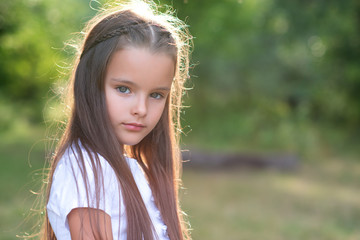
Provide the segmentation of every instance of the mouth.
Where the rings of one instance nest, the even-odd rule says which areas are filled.
[[[144,127],[145,129],[145,125],[137,123],[124,123],[122,124],[126,127],[125,128],[131,131],[139,131],[143,129]]]

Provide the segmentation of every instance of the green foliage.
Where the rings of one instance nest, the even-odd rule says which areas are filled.
[[[188,21],[195,36],[195,49],[194,58],[201,63],[194,72],[201,78],[195,80],[200,89],[207,88],[223,92],[225,96],[223,101],[230,101],[233,95],[249,95],[250,105],[257,106],[256,99],[263,97],[274,103],[281,101],[289,105],[293,111],[304,103],[309,105],[313,118],[319,110],[333,120],[338,115],[342,115],[348,122],[354,121],[343,112],[344,108],[349,111],[357,111],[346,96],[350,96],[359,74],[353,69],[358,69],[359,59],[358,48],[354,44],[347,44],[344,40],[345,36],[354,36],[353,42],[358,38],[359,31],[356,27],[356,11],[358,4],[354,1],[347,1],[347,4],[324,1],[311,2],[297,1],[286,2],[257,0],[258,1],[205,1],[190,1],[186,4],[178,4],[179,14],[189,15]],[[340,66],[334,65],[334,61],[343,61],[352,56],[352,64],[348,66]],[[336,50],[341,47],[347,48],[349,55],[340,57]],[[339,89],[344,92],[338,92],[340,83],[344,87],[344,82],[353,83],[352,87]],[[337,96],[335,105],[328,101],[329,94]],[[354,79],[348,77],[352,72]]]
[[[181,18],[188,16],[187,21],[195,38],[194,62],[200,62],[193,72],[194,90],[189,94],[190,98],[188,102],[193,108],[186,111],[186,116],[195,133],[193,137],[195,142],[212,143],[211,147],[227,145],[234,149],[241,149],[256,145],[258,149],[281,149],[299,152],[313,152],[309,149],[321,148],[322,131],[341,130],[344,136],[339,138],[340,143],[348,133],[355,135],[359,132],[360,114],[359,96],[360,78],[359,18],[360,4],[356,1],[289,1],[269,0],[220,1],[210,0],[208,1],[179,1],[174,4]]]
[[[359,142],[358,134],[360,124],[360,54],[359,41],[360,37],[359,22],[360,5],[357,0],[335,1],[319,1],[241,0],[193,0],[175,1],[163,0],[162,3],[173,5],[179,17],[186,20],[194,37],[194,43],[192,80],[195,89],[190,91],[186,105],[191,105],[191,109],[186,109],[184,117],[185,132],[193,129],[188,138],[188,142],[220,148],[265,150],[272,149],[298,152],[302,154],[308,154],[321,147],[323,134],[335,128],[337,132],[342,132],[336,145],[344,139],[354,142]],[[0,98],[1,108],[11,112],[11,116],[26,117],[28,122],[37,123],[42,121],[45,103],[52,95],[53,83],[62,77],[59,73],[67,70],[71,53],[64,51],[64,42],[73,37],[72,33],[80,31],[84,23],[95,13],[88,5],[98,9],[103,1],[98,2],[87,0],[15,0],[0,2]],[[0,118],[0,129],[5,129],[11,122],[9,115]]]
[[[30,106],[35,109],[28,117],[35,122],[41,121],[42,109],[48,93],[54,80],[58,78],[57,65],[61,65],[61,61],[66,57],[66,53],[62,49],[64,46],[64,41],[68,39],[71,32],[79,31],[84,17],[89,11],[84,1],[27,0],[14,0],[10,1],[1,1],[0,6],[0,74],[1,78],[0,85],[0,97],[9,100]]]

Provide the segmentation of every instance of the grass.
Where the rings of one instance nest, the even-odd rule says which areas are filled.
[[[333,160],[330,162],[310,165],[306,164],[298,171],[294,173],[283,173],[271,171],[241,171],[237,170],[212,172],[185,170],[184,183],[188,188],[183,197],[184,206],[189,214],[189,218],[192,224],[194,239],[244,239],[291,240],[302,239],[326,240],[337,239],[357,239],[360,234],[359,226],[360,222],[360,189],[360,163],[349,163]]]
[[[43,129],[34,127],[28,129],[23,122],[16,125],[16,130],[10,130],[6,132],[2,132],[0,139],[0,164],[1,162],[0,172],[0,239],[5,240],[17,239],[15,234],[21,234],[30,229],[35,223],[28,216],[33,205],[35,197],[30,191],[37,191],[41,183],[41,179],[39,174],[44,164],[44,142],[40,140],[43,135]],[[25,127],[27,131],[22,131]]]
[[[205,171],[184,169],[184,184],[186,188],[182,195],[182,203],[193,228],[192,233],[193,239],[262,240],[281,240],[312,239],[316,240],[357,239],[360,234],[360,177],[360,162],[337,159],[328,159],[324,161],[315,161],[304,163],[298,171],[292,172],[234,170],[228,171]],[[42,144],[37,144],[28,155],[35,138],[22,139],[17,141],[2,141],[0,148],[0,159],[1,163],[0,174],[0,239],[7,240],[17,239],[15,235],[29,229],[33,222],[22,223],[35,200],[28,191],[34,188],[40,180],[36,177],[35,170],[42,168],[44,156]],[[29,159],[33,167],[29,168]]]

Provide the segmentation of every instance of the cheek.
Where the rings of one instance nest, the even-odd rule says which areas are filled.
[[[158,123],[163,113],[166,106],[165,107],[165,103],[163,104],[160,105],[162,106],[159,106],[155,109],[153,119],[155,123],[155,125]]]
[[[116,104],[114,104],[114,100],[112,95],[111,94],[107,94],[106,97],[106,105],[109,118],[112,123],[115,119],[114,119],[117,114],[116,113],[117,111]]]

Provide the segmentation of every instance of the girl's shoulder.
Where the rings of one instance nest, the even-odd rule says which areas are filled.
[[[79,148],[76,148],[74,144],[68,147],[65,151],[58,162],[55,169],[54,176],[59,172],[63,170],[73,172],[74,176],[78,176],[82,173],[86,173],[87,177],[91,177],[91,175],[94,175],[94,171],[101,171],[104,177],[115,177],[115,173],[113,169],[107,160],[100,154],[93,151],[87,151],[81,143],[79,143]],[[133,173],[139,171],[140,166],[138,164],[136,159],[131,158],[125,155],[124,157],[130,169]]]
[[[108,162],[100,154],[93,152],[88,152],[81,144],[79,149],[72,145],[67,148],[57,163],[52,178],[52,190],[67,191],[73,186],[78,189],[95,193],[99,182],[101,186],[117,186],[117,178],[115,172]]]
[[[76,163],[83,163],[86,165],[91,165],[93,161],[94,164],[100,163],[101,166],[106,165],[107,161],[99,154],[95,152],[90,150],[86,150],[84,146],[80,143],[78,143],[78,147],[74,144],[71,145],[65,150],[58,163],[57,166],[62,165],[68,165],[72,166]]]
[[[118,216],[120,211],[122,216],[124,209],[122,198],[116,175],[108,162],[99,154],[87,151],[82,147],[78,150],[73,146],[66,150],[59,160],[52,177],[50,192],[47,204],[47,211],[50,222],[57,236],[63,236],[57,239],[70,239],[70,235],[67,218],[68,214],[75,208],[93,208],[102,210],[110,216]],[[112,227],[116,230],[118,225]],[[97,157],[98,161],[94,161],[95,157]]]

